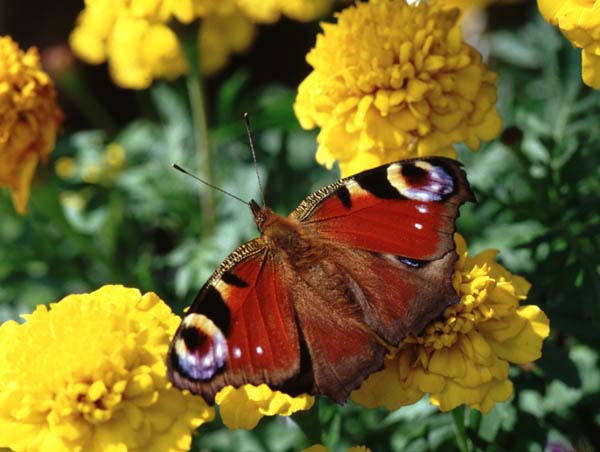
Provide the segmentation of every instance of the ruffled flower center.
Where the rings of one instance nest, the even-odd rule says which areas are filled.
[[[461,334],[465,335],[471,332],[478,323],[506,315],[507,306],[498,306],[497,309],[502,311],[496,312],[495,307],[489,303],[488,297],[496,293],[496,288],[505,289],[511,285],[502,278],[496,280],[490,277],[491,268],[486,263],[481,266],[475,266],[469,271],[464,273],[456,272],[454,276],[455,289],[462,295],[460,303],[447,307],[443,314],[443,319],[436,321],[429,325],[419,337],[412,335],[405,339],[405,343],[425,345],[437,350],[446,347],[451,347],[457,342]]]

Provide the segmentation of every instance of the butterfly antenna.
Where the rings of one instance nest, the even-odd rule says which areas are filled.
[[[262,205],[265,208],[266,204],[264,196],[264,192],[258,168],[254,143],[253,135],[251,129],[249,118],[249,114],[246,112],[244,112],[243,117],[246,130],[251,150],[253,161],[254,166],[258,181],[260,193],[261,193]]]
[[[172,167],[181,172],[208,186],[235,199],[245,204],[245,205],[249,205],[250,203],[235,195],[210,183],[207,182],[186,170],[177,164],[172,162]]]

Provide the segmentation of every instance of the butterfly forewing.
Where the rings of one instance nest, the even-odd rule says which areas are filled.
[[[473,199],[463,171],[457,161],[441,158],[431,158],[398,162],[373,169],[339,181],[309,196],[292,214],[302,222],[312,225],[318,233],[346,246],[393,254],[416,260],[431,260],[439,258],[454,248],[452,235],[455,230],[454,221],[458,214],[458,207],[462,202]]]
[[[200,292],[187,314],[172,343],[169,355],[169,376],[178,387],[188,389],[212,402],[216,393],[224,386],[231,385],[238,387],[246,383],[256,384],[265,383],[275,386],[280,385],[298,373],[300,361],[298,332],[293,310],[290,288],[283,282],[267,247],[247,246],[240,248],[230,256]],[[225,348],[223,360],[208,360],[209,370],[203,373],[197,371],[208,354],[201,345],[207,344],[214,349],[222,336]],[[185,337],[195,333],[200,339],[186,344]],[[218,330],[208,330],[204,325],[214,323]],[[192,325],[185,322],[191,318],[200,319]]]

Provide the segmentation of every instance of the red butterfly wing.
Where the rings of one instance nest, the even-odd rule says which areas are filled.
[[[439,259],[430,262],[420,261],[409,261],[390,254],[382,254],[351,248],[338,247],[329,252],[340,265],[340,273],[344,274],[354,302],[361,307],[363,320],[376,334],[390,344],[396,345],[410,333],[418,334],[449,305],[458,302],[458,298],[452,286],[451,276],[453,272],[457,254],[449,252]]]
[[[286,264],[283,268],[294,288],[294,306],[300,329],[302,349],[301,372],[278,389],[291,394],[303,393],[320,394],[325,395],[341,403],[346,401],[351,391],[360,385],[366,376],[382,367],[384,356],[387,350],[365,322],[359,305],[351,302],[347,295],[347,288],[339,278],[342,274],[337,271],[331,272],[335,267],[335,263],[324,254],[321,259],[309,268],[302,266],[296,268]]]
[[[346,289],[345,298],[349,304],[360,307],[362,320],[376,334],[392,345],[396,345],[409,333],[418,334],[448,306],[459,301],[451,282],[455,260],[453,234],[460,204],[473,198],[463,171],[457,162],[443,158],[429,158],[400,162],[376,168],[337,182],[314,193],[295,210],[291,217],[300,221],[313,242],[327,251],[327,258],[336,266],[334,273],[341,278],[341,283]],[[297,313],[308,344],[326,340],[326,335],[315,333],[311,338],[311,325],[319,316]],[[314,369],[329,365],[331,358],[322,359],[318,354],[313,354]],[[339,347],[332,347],[332,353],[339,361],[344,361],[344,351]],[[330,306],[326,303],[316,307],[325,317]],[[327,279],[327,272],[322,272],[321,279]]]
[[[474,199],[459,163],[453,160],[444,158],[430,158],[404,161],[382,166],[339,181],[312,194],[291,215],[313,228],[317,233],[345,246],[392,254],[415,260],[435,260],[454,248],[452,235],[455,229],[454,221],[458,214],[458,206],[466,200]]]
[[[266,383],[276,387],[298,373],[300,362],[300,346],[289,286],[282,280],[272,256],[258,239],[237,249],[217,270],[205,285],[188,311],[171,344],[168,363],[170,377],[177,387],[189,389],[212,403],[215,395],[223,386],[232,385],[238,387],[246,383],[255,384]]]

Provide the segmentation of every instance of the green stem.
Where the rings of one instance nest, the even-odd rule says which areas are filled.
[[[209,184],[213,184],[212,171],[212,163],[210,143],[208,137],[208,130],[204,96],[202,79],[197,64],[189,64],[190,68],[187,78],[187,85],[193,122],[193,126],[196,150],[201,162],[201,178]],[[212,190],[202,190],[200,196],[204,229],[207,234],[213,233],[215,219],[213,194]]]
[[[297,412],[292,415],[291,417],[299,427],[309,441],[310,445],[319,444],[323,444],[322,433],[322,429],[319,414],[318,400],[316,401],[314,406],[310,410]]]
[[[465,406],[461,405],[450,412],[452,416],[456,438],[457,445],[461,452],[469,452],[470,448],[468,444],[468,438],[466,433],[464,421],[465,417]]]

